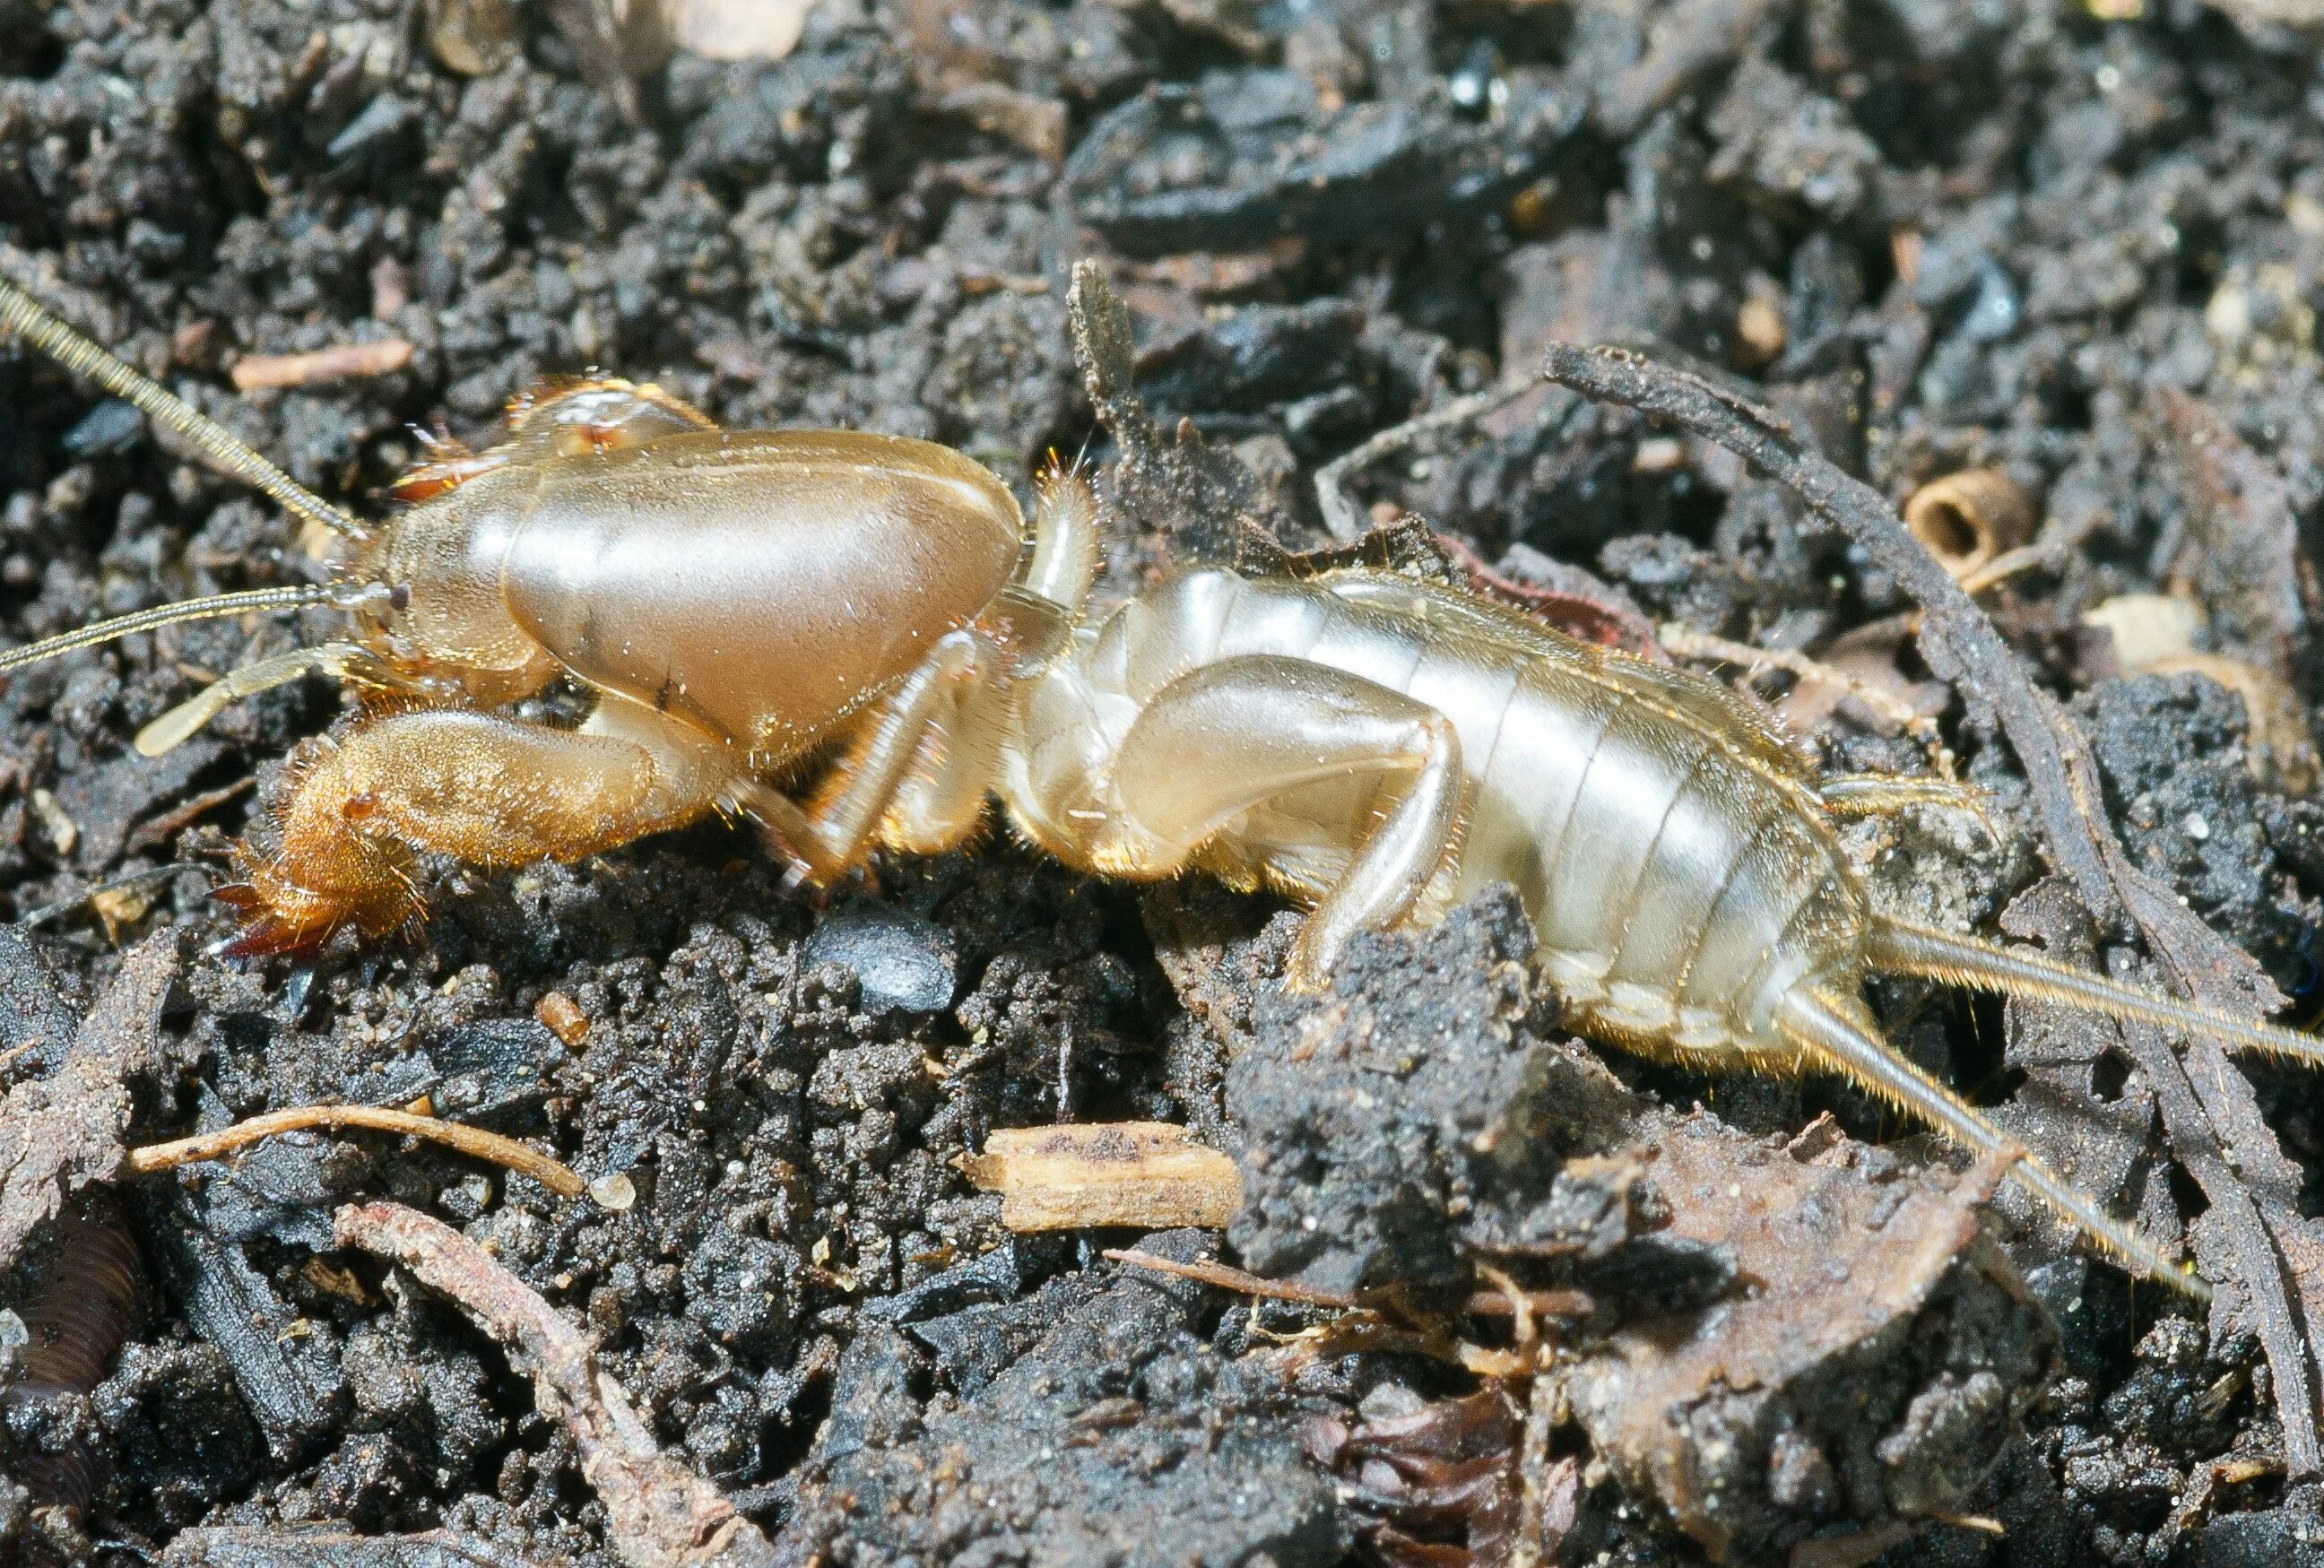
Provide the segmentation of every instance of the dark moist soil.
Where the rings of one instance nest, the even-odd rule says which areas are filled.
[[[1204,433],[1296,546],[1323,540],[1314,471],[1412,415],[1526,378],[1546,341],[1631,339],[1754,380],[1830,453],[1894,495],[1964,465],[2006,467],[2073,545],[1986,598],[2004,630],[2081,715],[2128,846],[2310,1008],[2319,991],[2319,813],[2253,779],[2244,705],[2200,675],[2117,679],[2080,616],[2109,596],[2192,581],[2218,612],[2205,649],[2295,670],[2303,580],[2215,582],[2157,388],[2189,392],[2279,481],[2273,527],[2311,526],[2324,500],[2324,138],[2309,43],[2184,0],[2111,23],[2064,0],[1244,5],[1238,0],[817,0],[797,52],[774,64],[677,59],[617,85],[526,6],[507,62],[472,78],[447,69],[410,0],[0,0],[0,267],[326,493],[366,512],[432,429],[485,443],[512,395],[591,365],[655,379],[731,425],[840,424],[954,442],[1023,487],[1050,448],[1107,457],[1071,359],[1065,269],[1097,256],[1132,309],[1155,412]],[[1111,1117],[1180,1121],[1251,1156],[1253,1199],[1231,1253],[1268,1272],[1457,1300],[1480,1248],[1618,1243],[1628,1192],[1473,1153],[1517,1112],[1588,1120],[1545,1081],[1716,1116],[1777,1146],[1829,1108],[1859,1138],[1902,1131],[1868,1102],[1817,1084],[1708,1081],[1574,1055],[1517,970],[1525,939],[1489,909],[1424,952],[1375,944],[1323,1015],[1277,992],[1287,920],[1257,899],[1081,882],[1001,835],[820,899],[790,890],[746,836],[709,826],[572,866],[440,877],[424,938],[304,968],[216,960],[217,858],[290,744],[340,712],[320,679],[250,701],[159,762],[127,738],[210,675],[330,626],[193,624],[23,673],[0,691],[0,1042],[13,1083],[41,1077],[134,941],[182,934],[156,1070],[134,1080],[134,1142],[311,1101],[410,1102],[535,1139],[636,1193],[621,1213],[378,1136],[278,1143],[225,1170],[122,1191],[146,1273],[129,1346],[88,1402],[12,1420],[8,1442],[109,1467],[85,1522],[100,1561],[141,1562],[190,1527],[338,1523],[334,1547],[189,1536],[164,1562],[609,1562],[571,1439],[449,1306],[328,1244],[335,1204],[381,1194],[451,1220],[587,1329],[660,1438],[805,1562],[1316,1564],[1397,1556],[1381,1519],[1499,1561],[1485,1503],[1399,1514],[1336,1444],[1352,1425],[1458,1411],[1474,1379],[1406,1342],[1285,1357],[1311,1313],[1121,1272],[1083,1238],[1010,1238],[953,1164],[994,1128]],[[2264,1362],[2003,1206],[2008,1236],[2058,1332],[2006,1316],[1987,1338],[2014,1388],[2063,1373],[1960,1472],[1974,1487],[1886,1552],[1889,1565],[2324,1562],[2324,1526],[2282,1471]],[[1810,650],[1908,606],[1788,500],[1719,457],[1559,393],[1527,393],[1353,465],[1342,486],[1358,521],[1410,508],[1519,579],[1586,567],[1658,622]],[[0,347],[0,614],[13,641],[181,596],[304,578],[292,528],[110,401]],[[2037,876],[2008,752],[1955,705],[1945,734],[1994,798],[2001,845],[1929,815],[1859,835],[1883,899],[1986,923]],[[2041,1142],[2042,1118],[2001,1012],[1897,984],[1876,995],[1900,1044]],[[1563,1426],[1565,1561],[1685,1563],[1702,1554]],[[1352,1009],[1452,1052],[1362,1121],[1295,1044]],[[394,337],[413,351],[392,374],[242,397],[222,374],[237,357]],[[1672,1245],[1646,1268],[1576,1275],[1604,1299],[1683,1314],[1735,1289],[1731,1259]],[[1176,517],[1113,540],[1112,592],[1223,535],[1225,519]],[[1757,1546],[1853,1527],[1812,1444]],[[1918,770],[1922,753],[1848,707],[1816,733],[1836,766]],[[2310,1081],[2273,1073],[2261,1085],[2285,1148],[2315,1176],[2324,1147]],[[2190,1201],[2129,1159],[2099,1194],[2166,1226]],[[2085,1063],[2079,1103],[2129,1102],[2134,1155],[2152,1117],[2135,1083]],[[7,1488],[0,1555],[71,1537]],[[390,1559],[346,1540],[448,1528]],[[1462,1439],[1517,1463],[1503,1415]],[[1189,1258],[1219,1242],[1187,1233],[1146,1243]]]

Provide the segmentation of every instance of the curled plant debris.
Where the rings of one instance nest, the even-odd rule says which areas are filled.
[[[1956,578],[1967,577],[2004,554],[2027,543],[2038,518],[2034,496],[2005,470],[1989,466],[1959,471],[1920,485],[1905,501],[1901,512],[1906,527]]]
[[[1425,1403],[1414,1399],[1414,1408],[1351,1425],[1337,1417],[1317,1417],[1305,1430],[1308,1453],[1346,1487],[1351,1505],[1368,1521],[1359,1529],[1359,1547],[1385,1568],[1489,1568],[1510,1562],[1523,1521],[1524,1489],[1517,1464],[1523,1425],[1505,1388],[1490,1383],[1468,1397]]]

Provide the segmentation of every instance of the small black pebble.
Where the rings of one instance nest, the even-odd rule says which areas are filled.
[[[937,1011],[951,1005],[957,990],[958,955],[951,932],[923,918],[875,904],[860,904],[826,914],[807,940],[803,955],[807,968],[827,962],[845,967],[857,976],[863,1007],[871,1010]]]
[[[138,440],[143,430],[143,418],[131,403],[114,398],[98,402],[60,438],[65,449],[78,457],[107,455],[126,451]]]

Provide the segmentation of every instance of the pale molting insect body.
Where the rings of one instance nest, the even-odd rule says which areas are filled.
[[[601,380],[551,390],[515,412],[510,439],[481,454],[445,451],[395,487],[408,508],[378,525],[358,525],[1,283],[0,320],[194,438],[211,457],[337,539],[335,588],[263,590],[129,617],[0,656],[0,670],[174,618],[333,602],[354,615],[350,640],[238,670],[148,729],[140,747],[166,748],[235,697],[319,668],[349,682],[360,711],[295,760],[286,789],[241,848],[239,953],[312,948],[344,929],[374,939],[417,918],[424,853],[490,868],[586,855],[718,812],[752,818],[804,877],[829,881],[881,845],[927,853],[968,839],[996,797],[1031,842],[1090,873],[1149,880],[1194,871],[1285,893],[1310,909],[1288,980],[1317,985],[1356,931],[1428,923],[1489,882],[1514,883],[1539,935],[1541,964],[1581,1031],[1624,1047],[1713,1068],[1837,1071],[1984,1153],[2017,1153],[1987,1120],[1886,1046],[1859,992],[1869,971],[1914,973],[2202,1033],[2233,1045],[2313,1061],[2324,1053],[2310,1037],[2153,997],[2055,964],[1878,917],[1833,832],[1836,820],[1948,796],[1931,780],[1819,778],[1759,716],[1711,680],[1581,642],[1465,593],[1360,566],[1299,577],[1191,569],[1090,617],[1099,517],[1084,476],[1055,467],[1041,481],[1030,552],[1009,488],[959,453],[916,440],[832,431],[729,432],[655,388]],[[2207,1287],[2028,1157],[2015,1178],[2134,1268],[2200,1295]],[[563,675],[594,693],[595,709],[576,729],[521,722],[499,710]]]

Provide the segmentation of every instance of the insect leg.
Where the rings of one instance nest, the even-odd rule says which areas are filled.
[[[385,687],[396,684],[392,673],[371,652],[354,644],[334,643],[297,650],[235,669],[141,729],[134,739],[134,747],[143,757],[160,757],[194,735],[234,703],[288,684],[312,671]]]
[[[1102,869],[1147,877],[1172,874],[1216,835],[1231,833],[1240,814],[1304,786],[1333,779],[1375,778],[1382,784],[1373,822],[1361,835],[1345,872],[1315,905],[1292,957],[1293,983],[1318,987],[1356,930],[1390,927],[1404,918],[1457,847],[1462,771],[1459,742],[1451,722],[1431,706],[1360,677],[1290,657],[1246,656],[1200,668],[1165,687],[1151,699],[1126,734],[1113,770],[1112,793],[1120,820],[1092,833]]]
[[[2207,1007],[2153,995],[2044,958],[1890,920],[1872,926],[1867,959],[1877,970],[1927,977],[1966,988],[2071,1006],[2122,1020],[2133,1020],[2200,1035],[2238,1049],[2255,1050],[2313,1065],[2324,1065],[2324,1039],[2276,1025],[2234,1017]]]
[[[481,454],[460,444],[420,434],[429,454],[401,475],[388,493],[395,500],[413,503],[442,494],[484,473],[534,457],[582,455],[635,446],[664,435],[716,428],[706,416],[655,385],[602,378],[545,382],[510,405],[510,438]]]
[[[990,696],[1001,665],[999,650],[973,628],[964,628],[941,637],[899,689],[875,710],[804,808],[764,784],[740,788],[735,798],[803,874],[818,882],[831,881],[857,863],[886,826],[890,843],[917,851],[947,847],[976,826],[997,761],[1002,732]]]
[[[1039,477],[1032,551],[1024,573],[1023,585],[1031,593],[1076,617],[1083,612],[1096,567],[1100,545],[1096,496],[1085,471],[1078,466],[1068,467],[1054,460]]]
[[[1972,785],[1937,778],[1898,777],[1876,774],[1840,775],[1823,779],[1815,787],[1826,807],[1835,815],[1848,816],[1877,815],[1916,806],[1945,807],[1969,812],[1980,812],[1987,792]]]
[[[314,947],[345,927],[372,939],[392,933],[420,912],[416,853],[431,851],[478,867],[504,868],[546,859],[569,861],[690,822],[715,807],[733,788],[740,760],[728,747],[640,704],[608,696],[579,731],[561,730],[461,708],[421,709],[366,719],[295,758],[288,793],[239,853],[244,882],[218,896],[249,913],[249,925],[224,950],[238,955]]]
[[[2089,1199],[2005,1137],[1990,1121],[1886,1046],[1861,1001],[1803,987],[1784,999],[1775,1016],[1778,1029],[1803,1050],[1809,1061],[1840,1075],[1980,1154],[2017,1152],[2010,1175],[2041,1201],[2130,1268],[2199,1299],[2209,1299],[2209,1287],[2189,1268],[2173,1263],[2135,1229],[2103,1213]]]

